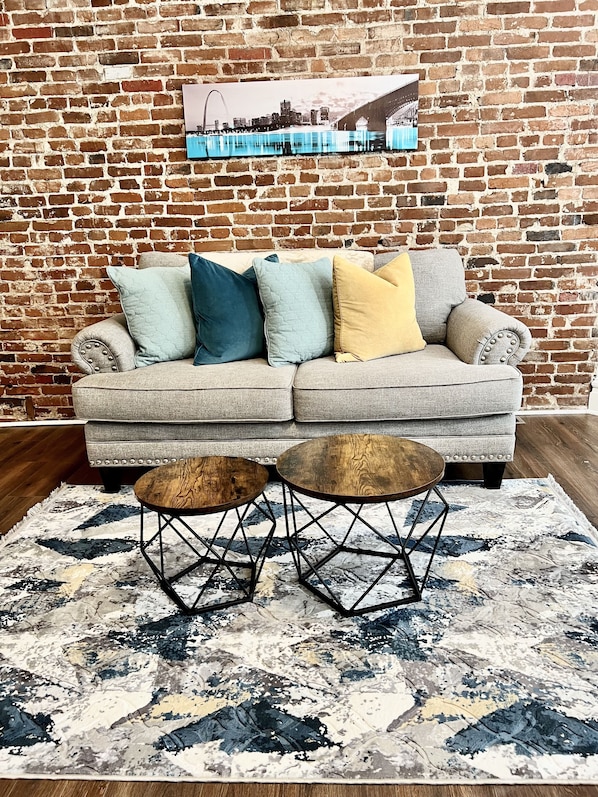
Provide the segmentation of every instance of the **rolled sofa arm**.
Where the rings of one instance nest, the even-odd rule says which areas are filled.
[[[93,324],[78,332],[71,343],[71,353],[73,361],[84,373],[89,374],[104,372],[128,371],[135,369],[135,358],[136,346],[128,331],[124,314],[119,314]]]
[[[520,362],[529,350],[532,342],[531,333],[523,323],[490,305],[470,298],[454,307],[448,318],[446,340],[447,345],[462,361],[473,364],[491,364],[504,363],[515,366]]]

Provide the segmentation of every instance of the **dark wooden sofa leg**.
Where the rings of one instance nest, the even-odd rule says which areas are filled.
[[[121,476],[121,469],[116,467],[117,468],[100,467],[99,470],[105,492],[110,493],[115,493],[119,491],[122,483]]]
[[[487,489],[500,489],[506,465],[506,462],[488,462],[483,464],[483,486]]]

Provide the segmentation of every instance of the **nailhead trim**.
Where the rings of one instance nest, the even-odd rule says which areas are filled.
[[[445,457],[445,461],[450,462],[480,462],[491,461],[504,462],[512,460],[512,455],[504,453],[506,454],[488,455],[452,455]]]
[[[493,349],[497,344],[499,340],[505,338],[508,347],[506,350],[506,355],[512,355],[521,346],[521,341],[517,334],[511,331],[502,331],[497,333],[487,341],[482,350],[485,354],[481,354],[479,359],[482,363],[487,361],[486,354],[491,353]],[[506,356],[502,356],[499,361],[502,363],[506,363],[510,359]]]
[[[95,460],[90,461],[91,467],[114,466],[134,466],[143,465],[156,466],[176,461],[181,458],[173,458],[145,459],[132,458],[128,459],[117,459]],[[494,461],[503,462],[512,460],[512,455],[506,454],[451,455],[445,457],[445,462],[477,462]],[[273,457],[251,457],[256,461],[262,464],[276,464],[277,458]]]
[[[91,367],[91,371],[96,373],[103,372],[116,372],[120,369],[114,364],[110,365],[110,363],[115,363],[115,355],[102,342],[98,341],[88,340],[80,344],[79,351],[81,358]]]

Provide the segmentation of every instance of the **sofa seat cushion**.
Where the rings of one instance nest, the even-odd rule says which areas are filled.
[[[332,356],[300,364],[295,378],[294,397],[295,419],[300,422],[319,421],[371,421],[417,419],[460,418],[516,412],[521,406],[522,376],[516,369],[507,365],[472,365],[464,363],[444,346],[435,344],[420,351],[363,362],[337,364]]]
[[[73,385],[73,399],[77,417],[85,420],[136,422],[169,422],[180,423],[201,421],[208,422],[272,422],[287,421],[292,418],[292,385],[296,370],[295,364],[272,369],[262,357],[243,361],[194,367],[191,359],[157,364],[121,373],[100,373],[85,377]]]

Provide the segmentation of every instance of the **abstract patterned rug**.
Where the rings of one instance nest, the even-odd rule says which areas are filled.
[[[161,590],[138,549],[139,509],[130,487],[112,496],[95,487],[62,486],[4,539],[0,551],[0,777],[34,777],[359,783],[446,782],[598,782],[598,536],[552,479],[504,481],[501,491],[487,491],[476,485],[448,485],[442,489],[451,509],[422,601],[353,618],[343,618],[298,585],[281,518],[253,602],[199,616],[182,615]],[[268,486],[268,496],[279,519],[283,511],[280,484]],[[419,505],[415,499],[401,505],[406,526]]]

